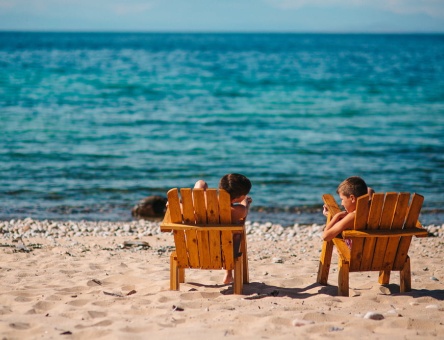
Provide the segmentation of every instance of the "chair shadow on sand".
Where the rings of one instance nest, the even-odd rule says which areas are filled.
[[[336,293],[335,287],[326,287],[316,283],[310,285],[302,288],[278,287],[280,286],[269,285],[263,282],[251,282],[243,286],[243,299],[256,299],[263,298],[268,296],[273,297],[284,297],[284,296],[296,299],[303,299],[323,293],[324,294],[327,292],[333,295]],[[214,288],[218,288],[223,289],[219,292],[224,295],[228,295],[232,294],[232,289],[231,284],[209,285],[193,282],[187,282],[188,285],[199,287]],[[320,287],[319,291],[315,293],[307,293],[306,291],[316,287]]]
[[[337,296],[337,286],[331,285],[322,285],[316,282],[313,283],[305,287],[281,287],[267,284],[263,282],[251,282],[244,286],[243,297],[245,299],[258,299],[268,297],[288,297],[294,299],[305,299],[313,296],[320,295]],[[389,284],[379,286],[386,288],[385,293],[376,293],[379,295],[402,296],[408,296],[417,299],[417,298],[430,297],[440,301],[444,301],[444,290],[413,289],[409,292],[401,293],[399,285],[395,284]],[[223,284],[209,285],[193,282],[187,282],[188,285],[199,287],[214,288],[218,288],[223,289],[219,292],[224,295],[230,295],[233,293],[231,284]],[[316,288],[318,288],[317,292],[311,293],[306,292]],[[357,292],[370,289],[356,288],[355,290]]]

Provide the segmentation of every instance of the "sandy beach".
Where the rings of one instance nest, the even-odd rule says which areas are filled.
[[[215,339],[282,339],[301,338],[310,339],[329,338],[354,339],[359,337],[375,339],[421,339],[444,338],[444,226],[428,226],[431,237],[420,239],[414,237],[410,250],[412,274],[412,292],[399,294],[399,273],[392,273],[391,284],[382,287],[377,283],[377,272],[350,273],[350,297],[337,297],[337,256],[334,252],[328,287],[315,283],[321,246],[321,225],[299,226],[284,228],[278,225],[247,223],[250,273],[250,284],[244,286],[244,295],[233,295],[231,285],[222,285],[223,271],[187,270],[187,282],[181,285],[180,291],[169,291],[169,257],[174,245],[172,235],[160,232],[158,222],[143,221],[123,222],[62,222],[26,220],[0,221],[1,268],[0,309],[0,333],[3,339]]]

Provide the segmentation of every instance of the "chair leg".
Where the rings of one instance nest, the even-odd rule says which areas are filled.
[[[178,272],[179,283],[184,283],[185,281],[185,270],[184,268],[180,268],[179,267]]]
[[[178,264],[176,252],[173,252],[170,257],[170,290],[179,290],[180,284],[179,276],[180,270],[178,267]]]
[[[234,275],[233,290],[234,294],[242,294],[243,286],[243,259],[243,255],[240,255],[239,257],[235,259]]]
[[[390,270],[381,270],[379,273],[379,281],[378,279],[379,284],[389,284],[390,278],[390,274],[391,274]]]
[[[400,292],[410,292],[411,290],[411,274],[410,263],[410,259],[408,256],[402,270],[400,272]]]
[[[339,258],[339,263],[338,284],[338,295],[341,296],[349,296],[349,263],[341,258]]]
[[[327,285],[328,278],[331,261],[333,248],[333,242],[331,241],[324,241],[322,247],[321,257],[320,258],[318,271],[317,280],[318,283],[323,285]]]
[[[243,283],[249,284],[249,277],[248,258],[247,251],[246,236],[245,229],[242,236],[241,249],[242,254],[243,258]]]

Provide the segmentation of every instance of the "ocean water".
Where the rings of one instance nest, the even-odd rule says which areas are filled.
[[[359,175],[378,192],[387,191],[416,192],[426,196],[420,221],[428,224],[444,222],[444,35],[202,34],[86,33],[46,33],[0,32],[0,219],[32,218],[66,220],[132,220],[130,209],[141,199],[149,195],[165,195],[169,188],[192,186],[197,179],[204,179],[214,188],[220,177],[229,172],[243,173],[252,180],[253,208],[248,219],[291,225],[295,223],[323,223],[321,195],[325,193],[335,194],[336,186],[348,176]]]

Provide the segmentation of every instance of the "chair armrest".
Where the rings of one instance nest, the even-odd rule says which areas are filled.
[[[345,261],[349,262],[350,260],[350,250],[343,239],[337,238],[335,238],[332,240],[337,249],[338,253],[339,256]]]
[[[334,198],[331,194],[325,194],[321,197],[323,198],[324,204],[327,208],[329,213],[327,218],[327,222],[329,222],[334,215],[341,211],[341,210]]]
[[[217,224],[211,225],[213,224],[201,225],[190,225],[174,223],[167,222],[163,222],[160,227],[162,232],[168,232],[172,230],[190,230],[209,231],[213,231],[217,230],[224,231],[237,231],[241,232],[245,229],[243,225],[221,225]]]
[[[410,229],[388,230],[346,230],[342,232],[343,238],[350,238],[371,237],[393,237],[410,236],[423,237],[427,237],[428,233],[426,229],[414,228],[410,228]]]

